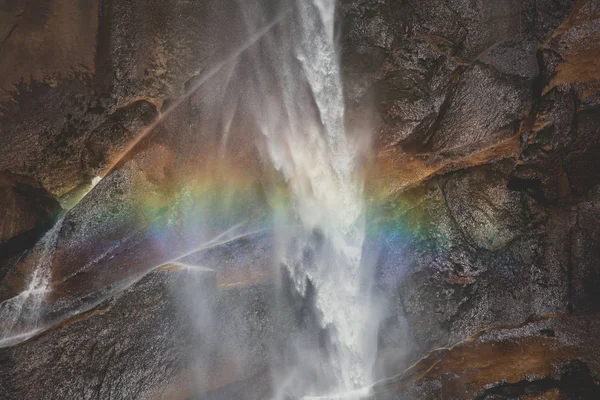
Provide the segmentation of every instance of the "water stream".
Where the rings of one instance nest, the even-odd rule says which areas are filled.
[[[43,301],[50,290],[51,280],[51,267],[56,246],[64,217],[63,215],[43,237],[37,246],[38,252],[32,255],[35,265],[29,278],[26,289],[18,295],[0,303],[0,320],[4,324],[0,331],[0,347],[10,346],[35,335],[43,329],[40,323]]]
[[[235,53],[235,63],[223,74],[218,73],[222,65],[215,67],[199,85],[211,78],[211,86],[218,96],[206,88],[208,101],[219,97],[224,104],[244,103],[243,117],[251,116],[254,142],[267,169],[276,171],[271,195],[276,198],[279,188],[284,187],[285,200],[273,207],[275,262],[286,270],[296,291],[302,296],[311,295],[320,328],[326,336],[323,341],[306,343],[294,349],[296,357],[274,380],[274,400],[294,398],[357,399],[367,395],[377,346],[377,322],[373,317],[373,304],[370,297],[369,273],[364,269],[363,250],[365,235],[363,182],[359,141],[347,133],[339,48],[336,40],[336,0],[281,0],[285,12],[253,9],[240,0],[239,7],[243,12],[250,43]],[[25,291],[0,305],[0,316],[11,325],[3,328],[1,346],[24,340],[23,336],[37,333],[41,306],[49,289],[53,256],[62,223],[62,219],[44,237],[38,245],[37,262]],[[222,147],[235,146],[228,132],[235,110],[228,114],[222,106]],[[316,380],[310,377],[320,372],[324,375]],[[140,137],[153,129],[153,124]]]
[[[256,84],[254,112],[263,135],[265,157],[282,175],[290,198],[287,207],[280,209],[275,218],[277,260],[287,268],[299,293],[306,294],[307,285],[311,285],[321,326],[327,333],[327,349],[301,349],[322,353],[317,357],[298,357],[308,363],[322,362],[331,378],[324,387],[316,388],[302,378],[284,377],[275,396],[281,398],[315,395],[333,399],[346,392],[346,398],[358,398],[365,393],[355,391],[371,383],[370,373],[376,348],[376,324],[371,319],[369,286],[361,269],[362,249],[365,235],[363,185],[360,169],[360,149],[356,140],[346,134],[344,98],[335,25],[336,1],[332,0],[292,1],[291,22],[277,32],[261,41],[262,48],[254,59],[253,80]],[[308,365],[297,365],[300,370],[315,367]]]

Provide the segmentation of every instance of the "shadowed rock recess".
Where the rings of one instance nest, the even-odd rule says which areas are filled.
[[[284,356],[272,353],[294,337],[298,328],[318,331],[310,292],[302,299],[273,260],[273,234],[263,223],[270,209],[264,191],[266,169],[250,136],[256,131],[242,107],[210,96],[219,90],[209,77],[228,74],[247,61],[243,50],[260,42],[259,36],[249,42],[244,12],[254,6],[277,19],[279,1],[153,0],[49,0],[44,2],[0,1],[0,302],[7,304],[32,288],[31,273],[43,266],[52,278],[32,332],[18,339],[29,322],[0,311],[0,332],[13,326],[17,337],[0,344],[0,399],[219,399],[266,400],[274,393],[273,377]],[[600,6],[599,0],[339,0],[338,12],[347,126],[351,132],[367,125],[374,132],[366,172],[366,237],[363,255],[375,269],[377,294],[386,306],[379,328],[372,399],[572,400],[600,399]],[[232,107],[231,136],[224,138],[203,134],[228,122],[214,122],[209,115]],[[220,180],[222,159],[237,185],[222,196],[211,182]],[[228,209],[203,219],[185,213],[189,204],[216,209],[227,198]],[[196,221],[207,244],[197,242]],[[231,143],[225,155],[219,153],[224,139]],[[53,241],[41,239],[53,226]]]

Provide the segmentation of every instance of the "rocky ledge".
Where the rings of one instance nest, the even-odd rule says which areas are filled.
[[[600,397],[600,349],[595,339],[600,332],[600,314],[587,315],[557,315],[543,316],[516,326],[495,327],[486,329],[450,347],[435,350],[400,375],[375,384],[373,399],[425,399],[429,400],[446,399],[472,399],[483,400],[506,399],[532,400],[537,399],[594,399]]]

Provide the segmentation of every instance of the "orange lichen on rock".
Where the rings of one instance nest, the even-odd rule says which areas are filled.
[[[600,79],[600,39],[598,21],[600,17],[600,9],[594,1],[579,1],[571,14],[567,19],[554,33],[549,40],[543,47],[543,51],[556,53],[560,60],[555,68],[553,76],[544,90],[545,94],[553,87],[565,84],[598,82]]]
[[[554,396],[562,390],[571,390],[561,380],[570,363],[575,362],[585,365],[586,372],[598,378],[600,372],[600,350],[593,339],[600,333],[600,315],[579,316],[553,315],[537,319],[518,326],[489,328],[449,348],[435,350],[397,377],[382,381],[373,387],[377,398],[387,398],[434,399],[477,399],[485,397],[486,392],[497,390],[499,394],[502,388],[519,385],[511,390],[518,392],[523,386],[523,394],[513,398],[529,399],[546,398],[538,396],[548,393]],[[598,390],[591,386],[590,391]],[[533,389],[526,386],[534,385]]]

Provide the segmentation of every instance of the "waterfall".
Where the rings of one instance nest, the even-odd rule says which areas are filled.
[[[370,373],[376,346],[376,328],[370,320],[369,298],[361,269],[362,248],[365,235],[361,173],[357,141],[347,135],[345,127],[345,106],[335,28],[336,0],[298,0],[292,2],[290,22],[262,40],[250,67],[253,71],[250,79],[256,86],[251,98],[263,141],[263,155],[281,175],[289,197],[285,207],[279,209],[275,217],[277,261],[287,268],[297,290],[304,295],[309,284],[312,288],[321,326],[328,334],[329,347],[326,359],[318,361],[326,364],[331,378],[324,393],[318,393],[321,389],[312,388],[310,382],[295,382],[296,389],[287,388],[282,383],[276,398],[296,397],[300,386],[300,396],[326,396],[321,398],[335,398],[344,393],[351,398],[358,398],[357,390],[370,384]],[[308,362],[315,362],[313,358],[307,357]]]
[[[216,172],[209,173],[197,197],[183,197],[184,210],[196,216],[185,220],[193,229],[182,228],[181,236],[197,235],[198,249],[232,238],[245,223],[237,221],[229,228],[229,219],[237,218],[253,206],[253,201],[238,194],[246,193],[227,180],[226,168],[243,170],[243,166],[228,164],[228,154],[235,154],[241,140],[253,139],[268,177],[275,171],[275,178],[265,186],[267,200],[272,200],[275,259],[287,272],[297,293],[310,298],[324,341],[315,340],[296,350],[298,356],[286,365],[274,385],[275,400],[294,398],[355,399],[363,396],[372,380],[371,373],[377,346],[377,327],[369,294],[368,274],[363,271],[362,249],[365,238],[364,204],[359,141],[346,132],[344,97],[336,31],[336,0],[279,0],[285,12],[238,1],[245,22],[248,42],[237,48],[222,62],[204,72],[191,91],[175,104],[180,105],[202,85],[202,99],[190,101],[190,112],[203,107],[202,133],[223,130],[218,151],[202,160]],[[12,344],[41,330],[39,322],[46,295],[50,288],[52,259],[62,224],[62,218],[41,240],[33,254],[35,266],[25,291],[0,305],[0,316],[11,324],[3,328],[1,346]],[[196,155],[193,139],[203,143],[208,152],[212,151],[211,137],[180,134],[177,139],[192,150],[180,157]],[[157,122],[140,134],[130,148],[155,127]],[[239,185],[246,188],[245,175],[240,174]],[[314,382],[315,371],[325,373]],[[239,203],[244,203],[239,212],[234,212]],[[178,216],[177,205],[170,212]]]

